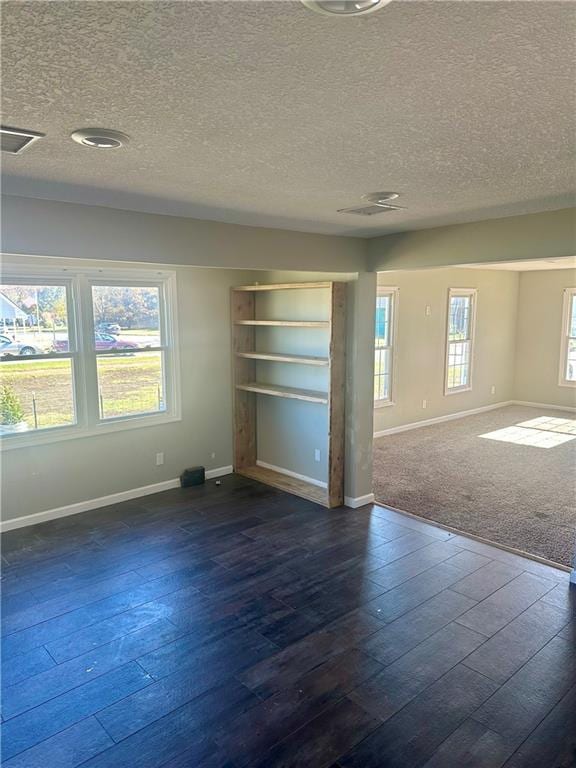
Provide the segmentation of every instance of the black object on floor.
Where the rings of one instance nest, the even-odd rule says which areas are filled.
[[[205,468],[201,466],[186,469],[181,475],[180,478],[181,487],[185,488],[204,484],[205,480]]]

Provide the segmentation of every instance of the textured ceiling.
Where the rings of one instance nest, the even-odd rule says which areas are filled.
[[[5,0],[2,4],[3,124],[45,132],[48,136],[18,157],[3,156],[5,193],[308,231],[368,236],[430,226],[562,208],[572,204],[576,172],[573,153],[576,122],[574,34],[576,30],[576,6],[570,2],[457,2],[397,0],[380,12],[358,19],[335,19],[312,13],[295,0],[106,2]],[[95,125],[119,129],[133,137],[126,149],[106,152],[80,147],[68,138],[73,129]],[[362,194],[384,189],[400,191],[403,210],[367,219],[336,213],[336,209],[357,204]]]

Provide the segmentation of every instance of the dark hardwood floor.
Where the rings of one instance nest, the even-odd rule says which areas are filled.
[[[565,768],[576,765],[576,598],[564,572],[462,537],[382,507],[330,510],[231,475],[200,488],[180,489],[4,534],[3,538],[2,751],[4,768],[275,768],[293,766],[304,768],[465,768]]]

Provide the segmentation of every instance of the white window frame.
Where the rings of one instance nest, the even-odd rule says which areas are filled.
[[[391,319],[389,327],[389,344],[384,347],[377,347],[375,339],[374,349],[388,349],[390,361],[389,398],[374,399],[374,408],[386,407],[395,405],[394,396],[396,389],[396,353],[399,297],[399,287],[378,286],[377,291],[377,296],[390,296]],[[376,378],[376,372],[374,372],[374,378]]]
[[[180,362],[179,357],[176,272],[160,270],[100,268],[25,267],[10,263],[3,263],[2,283],[41,284],[66,285],[69,322],[69,353],[30,355],[22,360],[72,358],[73,386],[76,421],[74,425],[57,426],[24,432],[2,435],[0,439],[0,451],[29,447],[113,432],[160,425],[181,420]],[[105,418],[100,418],[96,366],[97,358],[105,353],[94,350],[94,323],[91,285],[103,285],[158,286],[161,292],[160,315],[163,342],[160,348],[163,354],[164,389],[166,406],[164,411]]]
[[[449,288],[448,295],[446,314],[445,347],[444,382],[444,396],[471,391],[473,386],[474,358],[476,323],[477,298],[478,294],[477,288]],[[457,387],[448,387],[448,370],[450,344],[456,342],[450,342],[450,311],[451,299],[454,297],[469,297],[471,300],[471,306],[469,336],[463,341],[469,341],[470,346],[469,359],[469,372],[467,384]]]
[[[563,295],[562,323],[560,353],[559,376],[559,386],[568,387],[576,387],[576,381],[572,381],[566,378],[566,374],[568,359],[569,344],[570,340],[576,338],[570,336],[571,313],[573,301],[576,302],[576,287],[564,288]]]

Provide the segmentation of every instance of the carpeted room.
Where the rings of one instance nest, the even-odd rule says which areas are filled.
[[[387,383],[378,383],[378,331],[375,387],[389,396],[386,401],[375,401],[374,494],[380,503],[522,552],[569,567],[576,542],[575,482],[576,456],[576,390],[574,386],[574,288],[576,273],[572,260],[472,268],[379,273],[379,290],[387,315]],[[449,386],[450,364],[456,357],[449,350],[448,292],[474,290],[470,309],[468,361],[469,369],[465,371],[460,358],[452,392]]]
[[[576,429],[574,415],[563,411],[548,411],[522,406],[508,406],[503,408],[380,438],[374,442],[374,484],[376,497],[391,506],[468,533],[566,565],[570,563],[576,542],[575,517],[573,501],[576,439],[549,448],[497,439],[485,439],[486,434],[504,430],[540,417],[571,421],[572,429]],[[544,431],[526,427],[536,433]]]

